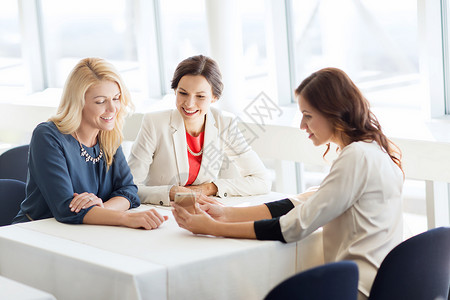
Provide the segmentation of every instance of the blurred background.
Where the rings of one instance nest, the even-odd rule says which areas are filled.
[[[174,69],[181,60],[193,55],[204,54],[217,60],[223,72],[225,92],[218,106],[240,115],[249,104],[264,93],[282,112],[276,122],[289,126],[298,126],[299,121],[293,91],[304,78],[318,69],[331,66],[343,69],[362,90],[389,136],[446,142],[450,141],[449,131],[434,128],[437,121],[447,123],[450,99],[449,1],[443,0],[191,0],[2,0],[0,12],[0,103],[4,114],[17,119],[17,123],[8,122],[9,129],[0,128],[0,143],[5,147],[28,142],[30,135],[11,134],[11,127],[20,126],[20,120],[27,117],[15,105],[33,106],[37,114],[39,106],[57,107],[61,90],[68,73],[81,58],[92,56],[106,58],[118,68],[132,94],[137,112],[146,112],[165,99],[173,100],[170,82]],[[292,163],[282,168],[291,175],[278,189],[288,192],[299,192],[319,182],[326,173],[326,169],[312,165]],[[407,180],[405,186],[405,211],[419,217],[426,214],[424,181]],[[266,164],[274,169],[274,179],[280,171],[268,160]],[[424,225],[423,217],[416,221]]]

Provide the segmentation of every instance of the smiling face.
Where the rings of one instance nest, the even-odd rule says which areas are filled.
[[[310,105],[307,100],[300,95],[298,98],[298,102],[300,110],[302,114],[302,121],[301,119],[300,129],[305,130],[308,134],[314,145],[317,146],[331,142],[338,143],[335,138],[334,131],[331,123],[325,116]]]
[[[82,126],[87,130],[100,131],[98,130],[109,131],[114,129],[117,115],[121,107],[121,95],[119,87],[114,81],[104,80],[91,86],[85,93],[85,104],[82,113]]]
[[[176,103],[177,109],[180,113],[184,121],[186,130],[191,134],[196,135],[202,131],[205,123],[205,116],[213,102],[217,101],[217,98],[213,95],[211,86],[204,76],[198,75],[186,75],[181,78],[175,91],[176,95]]]

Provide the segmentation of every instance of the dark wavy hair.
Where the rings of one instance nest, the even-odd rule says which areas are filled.
[[[211,85],[213,94],[218,100],[222,93],[223,89],[222,76],[218,64],[212,59],[206,56],[202,55],[196,55],[188,58],[180,62],[175,70],[171,84],[171,88],[175,90],[178,86],[179,82],[183,76],[188,75],[200,75],[204,77],[208,82]]]
[[[345,72],[336,68],[324,68],[312,74],[301,83],[295,91],[297,97],[301,95],[309,104],[324,115],[331,123],[334,129],[335,135],[339,136],[345,141],[349,143],[359,141],[376,141],[387,153],[395,164],[403,171],[401,161],[402,154],[400,148],[385,136],[375,115],[371,112],[369,102]],[[328,153],[330,147],[329,143],[323,157]]]

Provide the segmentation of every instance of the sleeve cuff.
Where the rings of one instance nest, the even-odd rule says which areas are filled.
[[[286,243],[286,242],[282,234],[279,219],[279,217],[277,218],[255,221],[254,224],[254,228],[257,240],[277,240]]]
[[[149,204],[165,206],[170,206],[170,190],[172,186],[163,186],[153,187],[142,185],[138,185],[138,195],[142,204]]]
[[[138,197],[137,192],[135,193],[131,193],[125,190],[121,190],[123,191],[117,191],[113,192],[110,196],[110,198],[112,198],[116,196],[122,197],[128,200],[130,204],[130,205],[129,209],[137,207],[139,207],[141,203],[139,196]]]
[[[291,200],[290,201],[288,198],[284,199],[272,202],[265,203],[265,204],[268,208],[271,214],[272,218],[280,217],[281,216],[286,214],[295,207]]]
[[[225,198],[229,196],[227,192],[223,190],[223,186],[222,188],[221,185],[216,181],[211,182],[214,184],[215,184],[218,190],[215,196],[217,196],[221,198]]]

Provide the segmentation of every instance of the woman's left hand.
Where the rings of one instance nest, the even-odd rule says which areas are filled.
[[[218,190],[217,186],[213,183],[202,183],[204,184],[197,185],[185,186],[185,188],[187,188],[199,193],[203,194],[207,196],[216,195],[218,191]]]
[[[207,196],[203,194],[199,194],[196,199],[197,203],[199,203],[201,205],[208,204],[206,203],[213,204],[224,206],[224,204],[214,198],[210,197]]]
[[[174,203],[172,204],[173,208],[172,212],[179,226],[195,234],[212,234],[216,221],[204,211],[198,207],[196,208],[197,214],[191,214],[186,210],[182,207]]]
[[[81,209],[83,209],[96,205],[100,207],[104,207],[104,205],[102,199],[98,198],[95,194],[85,192],[80,194],[76,193],[73,194],[74,197],[69,206],[72,212],[78,213]]]

